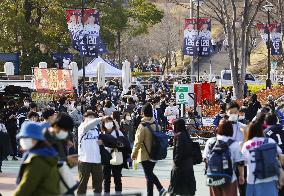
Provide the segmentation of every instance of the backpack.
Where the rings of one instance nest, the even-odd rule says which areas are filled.
[[[156,131],[153,130],[150,124],[151,123],[144,123],[141,125],[148,128],[152,134],[152,145],[150,153],[144,142],[144,144],[145,148],[149,156],[152,160],[162,160],[166,158],[167,156],[168,141],[168,137],[164,132],[160,131],[159,132],[159,127],[157,123],[156,124]]]
[[[231,158],[231,153],[229,147],[229,146],[235,141],[230,139],[226,142],[219,140],[212,144],[214,145],[211,151],[208,159],[207,172],[207,184],[208,186],[217,187],[226,185],[230,183],[231,183],[232,178],[233,174],[233,166]]]
[[[197,142],[192,141],[192,140],[188,132],[187,131],[188,138],[191,140],[192,144],[192,155],[193,165],[201,164],[202,162],[202,155],[201,151],[200,144]]]
[[[202,155],[200,145],[198,142],[192,142],[192,155],[193,165],[201,164],[202,162]]]
[[[260,146],[249,152],[255,152],[255,163],[256,165],[254,173],[255,177],[255,181],[257,179],[263,179],[275,176],[279,174],[279,165],[277,159],[277,144],[275,143],[268,143],[269,139],[270,138],[265,138],[264,143]]]

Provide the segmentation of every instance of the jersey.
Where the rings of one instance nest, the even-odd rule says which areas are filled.
[[[282,125],[275,125],[273,126],[272,126],[268,128],[264,131],[265,137],[267,137],[271,138],[278,144],[282,151],[283,153],[284,151],[284,129]]]

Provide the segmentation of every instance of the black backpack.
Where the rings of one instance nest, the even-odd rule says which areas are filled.
[[[142,123],[143,126],[148,128],[152,134],[152,145],[150,153],[144,142],[144,144],[145,148],[149,156],[152,160],[162,160],[166,158],[167,156],[168,141],[168,137],[165,132],[159,131],[159,126],[156,122],[156,131],[153,130],[150,123]]]
[[[197,142],[192,141],[192,140],[188,132],[187,133],[187,134],[189,138],[192,142],[192,155],[193,165],[201,164],[202,162],[202,154],[200,146],[201,145]]]
[[[207,178],[207,184],[208,186],[217,187],[223,186],[228,184],[231,183],[232,178],[233,174],[233,166],[231,158],[231,155],[229,147],[229,146],[235,141],[230,139],[226,142],[219,140],[212,144],[214,145],[211,151],[208,159]]]

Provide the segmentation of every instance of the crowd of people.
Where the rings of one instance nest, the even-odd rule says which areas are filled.
[[[14,195],[48,195],[71,194],[85,195],[87,191],[87,186],[90,176],[92,176],[92,189],[95,195],[110,195],[111,189],[111,180],[113,176],[116,196],[123,194],[122,170],[135,168],[135,164],[140,163],[144,171],[147,188],[147,195],[154,195],[153,189],[155,185],[160,195],[195,195],[198,188],[194,173],[195,155],[195,144],[191,138],[191,129],[187,126],[188,121],[180,116],[180,109],[175,103],[175,98],[166,82],[157,82],[150,88],[139,86],[132,86],[127,94],[122,94],[121,85],[117,80],[107,82],[105,87],[97,88],[95,84],[88,86],[88,91],[85,96],[75,100],[70,100],[63,96],[56,102],[51,102],[40,108],[28,98],[23,100],[23,106],[18,108],[14,100],[9,100],[1,112],[0,119],[0,164],[0,173],[2,161],[12,156],[12,161],[21,157],[22,161],[17,180],[17,188]],[[268,103],[263,106],[257,100],[257,96],[253,95],[248,102],[241,106],[230,97],[230,100],[220,101],[220,112],[214,121],[216,128],[216,137],[208,139],[203,154],[203,160],[206,166],[206,177],[211,196],[238,196],[238,190],[241,196],[283,195],[283,173],[282,166],[284,162],[284,135],[281,119],[272,98],[268,97]],[[170,124],[175,134],[173,146],[173,164],[170,183],[170,187],[164,187],[154,173],[155,164],[159,161],[154,158],[152,147],[157,145],[157,135],[153,132],[163,132],[167,130]],[[71,182],[72,176],[66,172],[78,165],[79,182]],[[263,153],[265,150],[270,153]]]

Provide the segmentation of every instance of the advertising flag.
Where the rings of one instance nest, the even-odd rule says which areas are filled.
[[[270,33],[271,49],[271,55],[282,55],[282,37],[281,28],[281,24],[277,23],[272,23],[268,25],[266,24],[260,23],[258,24],[257,25],[258,31],[259,31],[263,41],[266,43],[268,42],[268,32]]]
[[[99,13],[97,10],[93,9],[85,9],[83,19],[82,16],[82,10],[78,9],[74,9],[76,10],[66,10],[66,15],[68,27],[69,31],[71,35],[72,43],[73,48],[79,51],[80,51],[81,56],[98,56],[98,54],[102,54],[107,52],[107,51],[100,37],[100,28]]]
[[[207,18],[200,18],[198,19],[195,18],[191,19],[185,19],[184,32],[184,45],[183,47],[184,55],[195,56],[209,56],[211,52],[211,45],[212,47],[211,40],[211,20]]]

